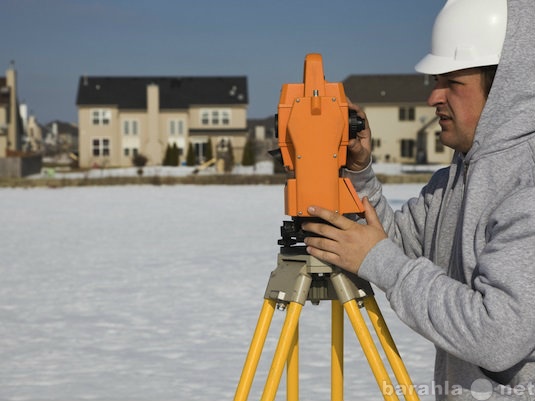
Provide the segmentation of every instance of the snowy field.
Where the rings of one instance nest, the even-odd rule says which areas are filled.
[[[258,316],[269,274],[276,266],[280,225],[284,219],[282,186],[125,186],[51,189],[0,189],[0,400],[206,401],[232,400]],[[323,302],[318,306],[306,305],[300,318],[301,400],[329,400],[330,350],[330,302]],[[380,292],[377,299],[415,385],[431,385],[434,351],[430,343],[413,333],[394,316]],[[345,329],[345,400],[378,400],[382,398],[347,318]],[[285,313],[276,312],[249,400],[259,400]],[[418,192],[420,185],[386,185],[385,194],[394,207]],[[277,399],[286,399],[283,377]]]

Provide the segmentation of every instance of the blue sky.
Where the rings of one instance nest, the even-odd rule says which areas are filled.
[[[331,82],[341,81],[351,74],[413,73],[416,62],[428,51],[433,20],[443,4],[443,0],[290,0],[283,1],[228,0],[1,0],[0,9],[0,75],[4,74],[11,60],[15,60],[19,89],[19,101],[26,103],[41,124],[58,119],[77,123],[76,98],[78,79],[83,75],[132,76],[248,76],[249,118],[265,118],[275,113],[282,83],[301,82],[304,56],[314,51],[323,55],[325,78]]]

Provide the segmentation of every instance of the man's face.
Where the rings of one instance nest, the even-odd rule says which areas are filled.
[[[482,81],[483,77],[481,72],[477,67],[443,74],[436,76],[436,84],[428,99],[428,104],[436,109],[436,115],[440,118],[439,123],[442,129],[440,139],[443,144],[456,150],[465,153],[469,151],[472,145],[477,125],[486,102]]]

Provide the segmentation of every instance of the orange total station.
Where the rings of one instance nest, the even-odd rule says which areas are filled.
[[[348,104],[342,83],[328,83],[324,78],[322,59],[321,54],[308,54],[305,59],[303,83],[283,84],[278,109],[277,124],[278,142],[282,161],[288,174],[285,190],[285,211],[288,216],[297,217],[309,217],[307,210],[313,204],[342,214],[363,212],[363,206],[349,179],[340,177],[340,170],[346,163],[348,140],[356,136],[357,132],[364,128],[364,121],[357,116],[355,111],[348,108]]]

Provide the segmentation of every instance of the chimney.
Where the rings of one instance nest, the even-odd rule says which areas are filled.
[[[159,113],[160,113],[159,98],[159,85],[152,83],[147,86],[147,130],[145,140],[146,146],[144,150],[142,144],[141,146],[140,152],[149,158],[149,163],[154,164],[159,164],[162,160],[164,149],[162,149],[163,144],[160,140]]]

